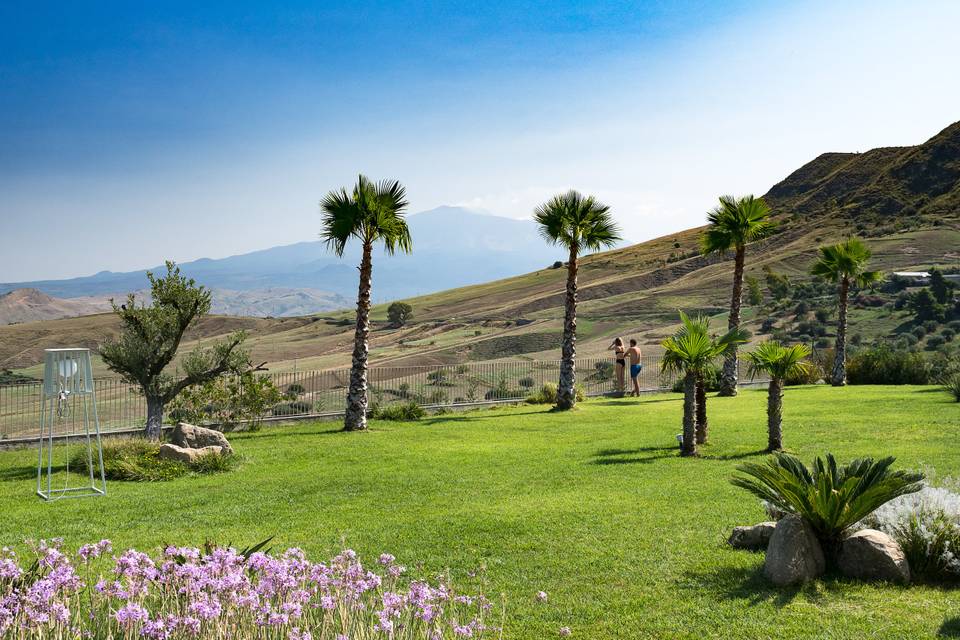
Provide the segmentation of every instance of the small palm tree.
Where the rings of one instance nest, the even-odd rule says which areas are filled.
[[[775,223],[770,219],[771,210],[763,199],[750,195],[740,198],[727,195],[719,198],[719,205],[708,213],[708,227],[701,236],[701,250],[704,255],[712,253],[724,254],[733,248],[735,253],[734,276],[728,326],[730,330],[739,329],[741,311],[746,245],[769,236],[775,227]],[[721,378],[720,395],[729,396],[736,395],[738,380],[738,357],[736,345],[732,345],[726,354]]]
[[[697,381],[716,359],[725,353],[731,345],[745,342],[747,338],[746,333],[739,329],[733,329],[720,338],[713,338],[708,334],[709,321],[701,316],[691,319],[681,311],[680,316],[682,325],[679,331],[673,336],[663,341],[664,354],[661,359],[661,371],[665,373],[674,373],[684,376],[684,405],[681,456],[693,456],[697,454]]]
[[[575,385],[575,354],[578,258],[582,251],[595,251],[613,246],[620,240],[619,229],[610,212],[610,208],[596,200],[593,196],[585,196],[574,190],[554,197],[536,209],[534,215],[542,236],[547,242],[567,248],[568,254],[565,313],[560,371],[557,393],[557,409],[571,409],[576,402]]]
[[[336,255],[342,256],[349,240],[355,237],[362,245],[362,256],[359,268],[360,276],[357,304],[355,336],[344,428],[349,431],[366,429],[367,391],[367,369],[372,267],[372,249],[380,241],[389,255],[398,249],[406,253],[412,251],[412,241],[404,215],[407,205],[405,189],[399,182],[386,180],[376,183],[361,174],[351,193],[344,188],[328,193],[321,203],[323,217],[321,238]]]
[[[848,296],[851,284],[861,287],[872,286],[882,280],[882,274],[877,271],[867,271],[866,268],[872,252],[858,239],[852,238],[844,242],[834,245],[820,247],[818,260],[814,264],[811,270],[812,274],[839,284],[839,296],[835,359],[830,382],[835,386],[842,386],[846,384],[846,371],[845,364]]]
[[[875,462],[872,458],[857,459],[841,467],[830,453],[825,460],[819,457],[814,460],[813,468],[809,469],[796,457],[779,451],[769,459],[760,463],[745,463],[737,468],[747,476],[736,476],[731,480],[733,484],[749,491],[777,509],[800,516],[811,525],[821,542],[830,550],[835,551],[846,530],[887,502],[902,495],[917,492],[923,487],[923,474],[889,470],[895,460],[892,456]]]
[[[769,341],[761,344],[752,352],[747,355],[750,361],[750,375],[765,373],[770,375],[767,412],[768,420],[768,451],[782,450],[782,404],[784,381],[788,376],[807,372],[812,365],[805,359],[812,353],[808,346],[801,344],[785,347],[777,342]]]

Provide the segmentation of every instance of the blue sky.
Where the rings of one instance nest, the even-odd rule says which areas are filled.
[[[370,3],[190,2],[2,3],[0,16],[0,282],[149,267],[164,260],[223,256],[317,237],[317,202],[328,189],[352,183],[358,171],[405,182],[414,211],[452,203],[520,218],[554,192],[574,186],[611,204],[631,240],[641,240],[696,225],[719,193],[760,193],[820,152],[920,143],[960,116],[960,83],[956,82],[960,4],[956,2],[636,2]]]

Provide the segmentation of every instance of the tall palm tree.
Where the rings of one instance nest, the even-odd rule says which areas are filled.
[[[811,270],[812,274],[839,284],[838,316],[835,352],[835,360],[830,382],[835,386],[842,386],[846,384],[846,373],[845,364],[848,297],[851,284],[861,287],[871,286],[882,281],[882,274],[877,271],[867,271],[867,264],[872,254],[863,242],[855,238],[851,238],[839,244],[820,247],[818,260],[814,264]]]
[[[806,359],[812,353],[808,345],[800,344],[786,347],[775,341],[760,343],[754,351],[747,354],[750,363],[750,374],[767,373],[770,377],[768,389],[768,451],[773,452],[782,449],[782,404],[784,381],[789,376],[807,372],[811,365]]]
[[[740,198],[727,195],[719,197],[719,205],[708,213],[708,227],[701,236],[701,250],[704,255],[712,253],[724,254],[733,248],[735,253],[734,274],[728,326],[730,330],[739,328],[740,324],[746,245],[769,236],[775,227],[775,223],[770,219],[771,210],[763,199],[750,195]],[[736,345],[732,345],[725,355],[719,395],[730,396],[736,395],[738,380],[738,357]]]
[[[571,409],[575,403],[575,353],[578,257],[582,251],[595,251],[613,246],[620,240],[619,229],[610,212],[610,207],[599,202],[592,196],[585,196],[574,190],[552,197],[554,198],[536,208],[534,215],[542,237],[549,243],[567,248],[568,253],[565,312],[560,371],[556,405],[558,409]]]
[[[708,332],[708,320],[702,317],[691,319],[682,311],[680,315],[682,326],[677,333],[662,342],[664,353],[661,359],[661,371],[667,373],[676,373],[684,376],[684,405],[681,456],[697,456],[697,380],[712,363],[733,345],[745,342],[747,338],[746,333],[738,328],[732,329],[720,338],[711,337]]]
[[[362,243],[362,256],[359,268],[360,276],[357,304],[355,336],[344,428],[349,431],[366,429],[367,391],[367,369],[372,267],[372,249],[380,241],[387,253],[392,255],[397,249],[409,254],[412,249],[412,241],[404,215],[407,205],[405,189],[398,181],[385,180],[375,183],[361,174],[351,193],[344,188],[328,193],[321,203],[323,219],[321,237],[336,255],[342,256],[349,240],[353,237]]]

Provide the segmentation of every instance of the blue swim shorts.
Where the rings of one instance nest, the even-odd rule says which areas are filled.
[[[630,374],[631,378],[637,378],[642,370],[642,364],[631,364],[630,369]]]

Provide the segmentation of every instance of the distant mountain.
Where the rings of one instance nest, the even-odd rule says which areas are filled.
[[[0,295],[0,325],[82,316],[105,311],[110,309],[110,305],[106,300],[90,298],[60,299],[49,296],[34,288],[22,288]]]
[[[320,312],[346,308],[354,303],[342,295],[311,289],[270,288],[247,291],[235,291],[223,289],[212,289],[213,302],[211,312],[215,314],[238,316],[267,317],[288,317],[308,315]]]
[[[532,221],[504,218],[456,207],[440,207],[408,217],[414,244],[414,254],[389,256],[378,250],[374,260],[374,297],[376,301],[390,300],[503,278],[541,268],[563,257],[562,252],[543,243]],[[292,296],[305,296],[300,306],[288,300],[298,312],[311,313],[330,309],[329,304],[350,305],[356,294],[359,246],[349,246],[343,259],[331,254],[319,240],[277,247],[221,259],[202,259],[180,264],[182,272],[215,291],[214,305],[239,304],[262,310],[275,303],[260,303],[252,292],[285,290]],[[106,271],[90,276],[70,279],[0,284],[0,293],[29,287],[55,297],[114,296],[142,289],[145,284],[144,270],[120,273]],[[326,302],[315,304],[309,301],[319,291]],[[237,297],[244,291],[252,294]],[[277,313],[263,315],[290,315]]]

